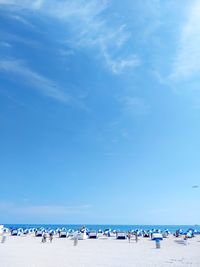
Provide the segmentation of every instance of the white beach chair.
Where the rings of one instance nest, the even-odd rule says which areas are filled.
[[[152,238],[150,239],[155,240],[163,240],[163,235],[160,233],[153,233],[152,236]]]
[[[126,239],[127,238],[127,234],[124,232],[117,232],[116,235],[116,239]]]
[[[59,232],[59,237],[62,238],[66,238],[68,235],[67,231],[63,231],[65,230]]]
[[[39,229],[35,231],[35,236],[38,237],[42,237],[43,233],[43,231]]]
[[[13,229],[12,231],[11,229],[11,235],[13,236],[17,236],[18,234],[18,230],[17,229]]]
[[[97,237],[97,232],[95,231],[90,231],[88,237],[91,239],[97,239],[98,235]]]

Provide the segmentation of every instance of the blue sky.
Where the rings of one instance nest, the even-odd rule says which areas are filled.
[[[138,1],[126,0],[122,1],[80,0],[73,1],[65,0],[56,1],[38,0],[0,0],[0,151],[1,181],[0,210],[2,223],[96,223],[133,224],[195,224],[199,222],[199,189],[191,186],[199,184],[200,166],[199,162],[200,154],[200,88],[200,1],[172,0],[167,1],[151,0]]]

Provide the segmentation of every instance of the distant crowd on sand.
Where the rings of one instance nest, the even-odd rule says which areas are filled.
[[[45,243],[48,242],[52,243],[54,238],[67,238],[73,241],[74,246],[77,246],[78,240],[93,239],[107,239],[111,238],[127,240],[130,244],[133,240],[137,243],[139,239],[144,238],[150,238],[150,240],[155,241],[156,248],[160,248],[161,244],[160,240],[161,241],[168,237],[172,233],[166,228],[163,232],[159,229],[146,230],[140,229],[135,229],[127,231],[114,230],[107,228],[104,230],[98,229],[100,230],[89,230],[84,226],[77,230],[62,228],[56,228],[58,229],[40,227],[36,228],[25,228],[27,229],[19,228],[8,228],[1,225],[0,228],[0,243],[5,243],[6,239],[9,234],[12,236],[22,236],[35,235],[35,237],[41,237],[41,243]],[[180,229],[176,230],[173,234],[174,238],[182,237],[174,241],[178,243],[188,244],[187,240],[196,236],[196,235],[200,235],[200,231],[196,229],[190,228],[186,231]]]
[[[44,243],[48,242],[47,241],[47,235],[45,232],[42,237],[42,238],[41,242]],[[53,239],[53,234],[51,231],[49,234],[49,240],[51,244]]]
[[[127,236],[129,244],[131,240],[131,237],[134,236],[135,236],[135,240],[137,244],[138,241],[138,235],[136,231],[133,235],[130,233],[132,232],[128,232]],[[41,242],[44,243],[48,242],[47,241],[47,237],[48,237],[46,233],[44,233],[42,237],[42,238]],[[51,231],[49,234],[49,240],[51,244],[53,240],[53,234]],[[78,238],[76,235],[73,239],[74,241],[74,242],[75,247],[78,243]]]
[[[45,232],[42,237],[42,238],[41,242],[44,243],[48,242],[47,241],[48,236],[47,235]],[[51,244],[53,240],[53,234],[51,231],[49,234],[49,240]],[[78,237],[75,237],[73,238],[74,242],[74,246],[77,246],[78,242]]]

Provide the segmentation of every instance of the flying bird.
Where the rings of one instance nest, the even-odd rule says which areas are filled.
[[[197,185],[193,185],[192,188],[199,188],[199,186]]]

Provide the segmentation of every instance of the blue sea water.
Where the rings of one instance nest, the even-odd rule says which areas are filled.
[[[104,225],[86,224],[85,227],[91,230],[96,230],[100,229],[104,230],[110,228],[108,229],[117,230],[126,231],[138,229],[148,230],[155,229],[159,229],[162,231],[166,229],[173,233],[178,229],[182,229],[186,231],[191,228],[200,231],[200,225],[110,225],[108,224]],[[49,228],[51,229],[55,229],[64,227],[67,229],[71,229],[76,230],[80,229],[83,225],[75,224],[4,224],[5,227],[12,228],[24,228],[22,229],[31,228],[35,228],[44,227],[45,229]]]

